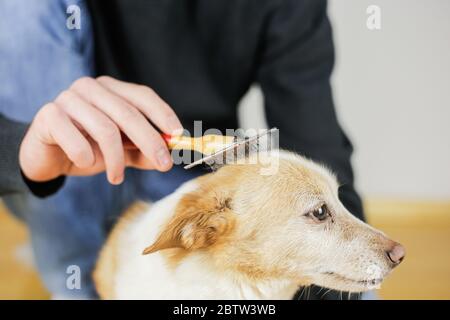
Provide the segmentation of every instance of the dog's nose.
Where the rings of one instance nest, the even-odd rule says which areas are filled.
[[[396,243],[394,242],[393,246],[386,252],[389,259],[393,264],[395,266],[399,264],[404,258],[405,254],[405,250],[403,246],[398,243]]]

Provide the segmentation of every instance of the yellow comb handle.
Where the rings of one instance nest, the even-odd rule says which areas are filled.
[[[234,143],[235,139],[233,136],[213,135],[207,135],[200,137],[195,137],[195,138],[183,136],[170,136],[164,134],[163,137],[166,142],[170,150],[190,150],[199,152],[205,155],[210,155],[225,148]]]

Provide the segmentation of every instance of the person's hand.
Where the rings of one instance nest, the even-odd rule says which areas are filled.
[[[86,77],[75,81],[70,88],[60,94],[55,101],[44,106],[36,115],[21,145],[19,157],[21,169],[27,178],[34,181],[47,181],[62,175],[93,175],[106,170],[109,183],[120,184],[124,178],[124,171],[127,166],[143,169],[169,170],[172,165],[172,160],[164,140],[148,119],[163,132],[169,134],[179,134],[182,130],[182,126],[174,112],[152,89],[144,86],[119,81],[112,78],[103,76],[96,79]]]

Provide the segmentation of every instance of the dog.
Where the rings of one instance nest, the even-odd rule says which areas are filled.
[[[227,164],[216,171],[185,183],[172,194],[153,204],[137,203],[123,215],[111,233],[100,254],[93,276],[98,293],[102,299],[292,299],[299,287],[313,284],[332,289],[350,292],[361,292],[378,287],[391,270],[403,260],[406,251],[400,244],[389,239],[382,233],[356,218],[343,206],[338,197],[338,184],[334,175],[324,167],[298,155],[281,150],[276,152],[266,152],[258,155],[258,160],[245,164]],[[262,167],[276,156],[277,169],[275,174],[261,174]]]

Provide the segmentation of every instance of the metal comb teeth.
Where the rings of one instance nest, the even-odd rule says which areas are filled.
[[[247,157],[255,152],[268,151],[272,149],[272,136],[275,132],[279,132],[277,128],[273,128],[252,136],[239,136],[235,137],[235,141],[232,145],[194,162],[184,167],[185,169],[189,169],[200,164],[205,163],[214,170],[223,165],[228,164],[237,163],[239,160]],[[263,138],[267,138],[266,143],[261,143]]]

